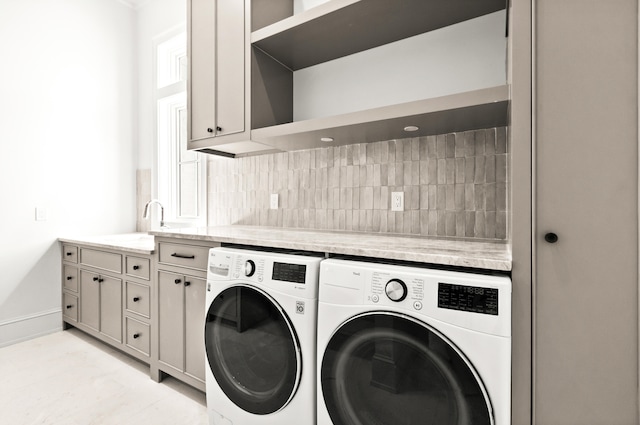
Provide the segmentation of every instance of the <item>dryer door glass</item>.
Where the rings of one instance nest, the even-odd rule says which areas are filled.
[[[205,340],[208,363],[219,386],[229,399],[245,411],[257,414],[269,414],[277,411],[286,405],[294,395],[300,379],[301,367],[299,344],[289,319],[272,298],[261,291],[243,286],[236,286],[223,291],[213,301],[207,313],[205,328]]]
[[[371,313],[358,316],[341,326],[331,339],[322,359],[321,370],[321,384],[324,400],[334,425],[395,425],[399,424],[444,425],[480,425],[493,423],[490,404],[483,386],[477,374],[458,350],[441,335],[421,322],[391,313]]]

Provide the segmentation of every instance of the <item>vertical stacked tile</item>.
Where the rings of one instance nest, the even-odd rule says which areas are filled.
[[[426,236],[506,240],[508,230],[507,217],[509,181],[508,160],[509,153],[507,128],[502,127],[464,132],[281,153],[236,159],[210,157],[209,162],[209,221],[211,225],[238,224],[348,231],[376,232]],[[392,192],[404,192],[405,210],[398,212],[389,210]],[[270,194],[279,194],[279,209],[270,209]]]

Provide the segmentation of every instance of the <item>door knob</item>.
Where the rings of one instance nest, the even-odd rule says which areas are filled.
[[[556,243],[558,240],[559,239],[557,234],[552,232],[548,232],[550,233],[546,233],[544,236],[545,241],[549,243]]]

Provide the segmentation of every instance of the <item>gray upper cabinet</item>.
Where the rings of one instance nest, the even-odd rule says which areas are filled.
[[[421,136],[507,125],[509,90],[506,80],[506,1],[499,0],[328,0],[306,10],[295,0],[190,0],[190,107],[192,135],[189,148],[237,156]],[[243,113],[245,128],[227,135],[235,125],[225,114],[238,116]],[[418,127],[409,134],[406,127]]]
[[[236,0],[188,0],[188,47],[189,67],[188,90],[188,130],[189,148],[201,150],[210,153],[226,154],[232,156],[255,150],[269,150],[270,148],[250,142],[248,75],[246,68],[248,57],[247,34],[248,34],[247,13],[245,2]]]

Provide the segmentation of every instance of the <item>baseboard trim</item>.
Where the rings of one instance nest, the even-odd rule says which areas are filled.
[[[33,314],[10,319],[0,323],[0,348],[49,334],[58,331],[62,330],[62,311],[59,307],[51,310],[39,312]]]

